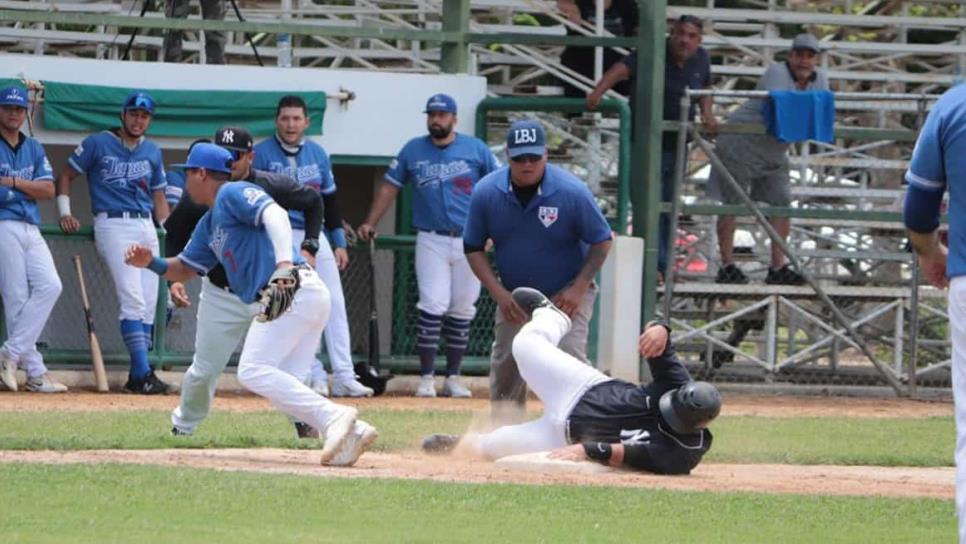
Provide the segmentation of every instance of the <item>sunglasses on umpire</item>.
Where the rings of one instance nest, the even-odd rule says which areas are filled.
[[[531,154],[523,154],[515,157],[511,157],[510,160],[517,163],[535,163],[539,162],[543,159],[543,155]]]

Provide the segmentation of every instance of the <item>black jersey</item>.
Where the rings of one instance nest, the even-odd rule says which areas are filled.
[[[688,474],[700,461],[702,457],[711,447],[712,435],[707,429],[691,434],[677,434],[661,419],[658,402],[662,394],[692,381],[691,375],[677,357],[670,343],[661,356],[647,360],[654,380],[646,385],[638,385],[615,379],[597,384],[584,394],[571,412],[567,424],[567,439],[570,444],[593,442],[620,443],[624,445],[624,467],[662,474]]]

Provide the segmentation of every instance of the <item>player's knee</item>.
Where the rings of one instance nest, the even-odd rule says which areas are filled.
[[[537,335],[527,332],[525,329],[516,335],[512,343],[511,352],[518,365],[523,364],[530,360],[535,352],[538,352],[541,346],[541,340]]]
[[[38,294],[44,298],[58,298],[62,292],[63,288],[62,282],[58,276],[52,275],[36,287]]]
[[[238,366],[237,377],[239,381],[245,388],[257,393],[264,382],[263,378],[267,375],[267,369],[262,365],[254,364],[244,361],[240,361]]]

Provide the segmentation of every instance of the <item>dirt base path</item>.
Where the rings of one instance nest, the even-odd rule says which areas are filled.
[[[648,488],[695,491],[741,491],[785,494],[914,497],[954,499],[954,468],[900,468],[857,466],[823,466],[716,464],[702,464],[688,477],[668,477],[634,473],[588,474],[562,472],[547,474],[501,468],[487,462],[425,456],[415,452],[390,454],[368,453],[353,468],[331,468],[318,465],[318,451],[273,449],[213,449],[199,450],[172,449],[156,450],[16,451],[0,451],[0,463],[36,463],[59,464],[127,463],[166,466],[187,466],[210,469],[322,477],[387,478],[439,481],[443,482],[584,485]]]
[[[950,417],[954,414],[952,401],[920,401],[900,399],[784,396],[726,395],[722,414],[726,416],[800,417],[807,416],[824,417],[828,416],[873,418]],[[178,405],[178,395],[158,397],[120,394],[100,394],[92,392],[72,392],[61,395],[46,395],[1,391],[0,396],[0,411],[25,411],[48,410],[75,411],[126,410],[169,410]],[[384,396],[370,399],[336,399],[341,403],[350,404],[367,409],[424,410],[450,410],[483,412],[489,410],[489,401],[485,399],[420,399],[409,397]],[[214,410],[235,411],[262,411],[273,409],[266,400],[252,395],[219,393],[214,404]],[[534,412],[540,410],[540,402],[530,401],[527,407]]]

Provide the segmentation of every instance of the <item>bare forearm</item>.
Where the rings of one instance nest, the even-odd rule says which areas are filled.
[[[54,182],[51,180],[41,180],[37,181],[11,177],[0,180],[0,184],[23,193],[33,200],[48,200],[53,198],[55,191]]]
[[[188,266],[177,257],[173,257],[165,259],[168,266],[167,270],[162,277],[170,282],[183,282],[192,279],[198,275],[196,271]]]
[[[700,98],[700,106],[702,114],[702,118],[706,120],[713,117],[713,98],[710,96],[705,96]]]
[[[927,256],[934,254],[940,250],[940,243],[938,238],[937,231],[926,233],[920,233],[912,231],[907,231],[911,245],[917,254]]]
[[[599,82],[595,85],[594,92],[601,94],[609,90],[622,81],[628,79],[630,75],[630,71],[623,62],[617,62],[609,69],[604,73]]]
[[[473,272],[491,295],[494,296],[504,289],[493,270],[484,251],[478,251],[466,254],[467,261]]]
[[[154,191],[153,195],[154,207],[154,216],[157,222],[160,224],[164,222],[170,214],[170,208],[165,197],[163,189],[159,191]]]
[[[371,209],[364,222],[366,224],[374,226],[380,220],[399,193],[399,189],[395,186],[387,182],[383,182],[374,199]]]
[[[591,246],[586,257],[582,267],[574,282],[583,285],[588,285],[596,278],[597,274],[605,261],[612,243],[609,239],[605,241]]]
[[[72,181],[77,175],[71,167],[67,166],[58,177],[56,183],[56,195],[70,195],[70,189]]]

